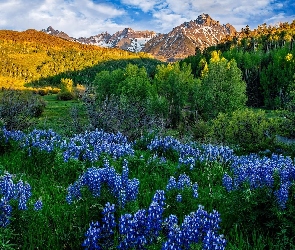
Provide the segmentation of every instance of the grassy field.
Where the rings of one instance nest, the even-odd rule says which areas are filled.
[[[72,134],[78,131],[73,131],[75,126],[80,126],[82,127],[88,125],[88,120],[86,112],[82,102],[79,100],[70,100],[66,101],[58,100],[56,93],[51,95],[47,95],[43,97],[46,103],[45,109],[41,117],[39,117],[37,121],[36,128],[48,129],[52,129],[58,133],[63,134]]]

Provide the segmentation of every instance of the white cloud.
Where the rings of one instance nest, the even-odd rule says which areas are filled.
[[[184,21],[195,20],[197,16],[203,13],[209,14],[213,19],[218,20],[222,24],[231,23],[239,32],[239,30],[249,24],[251,28],[255,28],[269,18],[276,15],[278,9],[283,9],[284,4],[276,2],[273,0],[239,0],[241,1],[233,0],[214,1],[202,0],[165,0],[163,4],[166,8],[158,10],[155,4],[154,15],[158,28],[166,32],[170,25],[179,25]],[[290,21],[292,17],[287,18]],[[280,19],[281,15],[277,17]]]
[[[40,30],[49,26],[53,26],[53,28],[67,32],[70,36],[90,36],[107,30],[110,32],[116,32],[118,28],[123,28],[119,25],[114,23],[111,19],[126,14],[125,10],[117,8],[111,4],[101,3],[96,4],[89,0],[82,0],[68,1],[66,2],[62,0],[45,0],[41,1],[35,0],[20,1],[16,0],[8,0],[0,4],[0,17],[2,21],[0,23],[0,29],[6,29],[23,30],[30,28]],[[5,22],[2,20],[8,20]]]
[[[283,21],[291,21],[295,18],[293,1],[257,0],[213,0],[215,1],[204,0],[120,0],[121,5],[115,4],[118,2],[107,0],[25,0],[0,0],[0,29],[5,29],[24,30],[29,28],[33,28],[39,30],[51,26],[56,29],[61,30],[67,33],[71,36],[88,36],[107,31],[113,33],[126,27],[130,27],[137,30],[146,29],[164,33],[171,31],[173,27],[177,26],[186,21],[195,20],[200,14],[205,13],[209,14],[212,18],[219,21],[223,24],[230,23],[238,30],[244,27],[248,24],[252,29],[257,27],[258,24]]]
[[[289,16],[285,15],[285,13],[281,12],[282,13],[278,13],[278,14],[264,20],[264,22],[268,24],[269,25],[276,25],[282,22],[282,23],[285,22],[290,22],[290,20],[295,20],[295,15]]]

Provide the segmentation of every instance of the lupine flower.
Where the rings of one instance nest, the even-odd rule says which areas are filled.
[[[40,199],[36,201],[34,205],[34,210],[37,211],[41,210],[43,206],[43,204],[41,200]]]
[[[0,205],[0,227],[5,227],[10,223],[10,219],[12,211],[12,209],[11,205],[7,204],[7,202],[2,200],[1,198]]]
[[[82,245],[85,249],[103,249],[101,245],[105,247],[112,245],[113,243],[112,237],[114,233],[114,229],[116,225],[114,214],[115,210],[115,206],[114,204],[112,205],[108,202],[105,206],[102,212],[103,216],[101,225],[99,222],[92,222],[91,221],[90,226],[85,235],[86,237]]]
[[[179,202],[183,201],[182,200],[182,195],[180,194],[179,193],[176,197],[176,201]]]
[[[203,243],[203,249],[206,250],[214,250],[225,249],[225,247],[226,243],[222,236],[217,236],[214,231],[208,230],[205,237],[204,236]]]
[[[233,186],[232,179],[228,174],[225,174],[223,177],[222,181],[223,185],[229,193],[231,191],[233,190]]]
[[[29,184],[28,183],[24,184],[23,183],[21,180],[17,185],[19,201],[19,206],[18,204],[19,210],[27,210],[27,202],[28,200],[31,196],[31,188]]]
[[[280,155],[273,154],[271,157],[262,157],[262,158],[255,154],[250,155],[237,157],[237,156],[233,158],[231,165],[232,176],[225,174],[223,178],[223,184],[228,192],[238,189],[243,188],[244,184],[248,184],[251,189],[255,189],[264,187],[268,188],[270,192],[274,192],[278,205],[281,209],[285,209],[288,198],[290,184],[295,180],[295,166],[291,158]],[[278,190],[274,190],[274,175],[279,176],[280,185]]]
[[[291,187],[291,182],[287,181],[286,183],[281,184],[280,189],[274,192],[276,199],[278,204],[281,209],[285,209],[286,208],[286,204],[288,199],[289,191],[290,185]]]
[[[99,245],[98,240],[100,239],[101,235],[101,231],[99,222],[92,222],[91,221],[90,226],[85,235],[86,237],[82,245],[85,248],[83,249],[92,250],[96,249],[99,250],[103,248]]]
[[[64,151],[64,160],[67,161],[72,158],[72,159],[89,161],[94,162],[98,160],[102,153],[106,153],[117,159],[121,157],[134,154],[134,150],[131,144],[127,142],[127,138],[120,133],[114,134],[107,133],[101,130],[97,130],[90,132],[86,132],[82,134],[76,135],[74,137],[70,138],[68,142],[63,142],[61,146]]]
[[[191,171],[197,162],[215,161],[224,164],[232,161],[234,154],[233,150],[228,147],[222,146],[214,146],[210,144],[197,147],[191,143],[192,144],[184,144],[177,140],[172,137],[167,136],[163,138],[157,137],[154,138],[147,147],[150,151],[163,152],[170,150],[176,151],[179,155],[179,163],[189,166]]]
[[[166,187],[166,190],[169,190],[177,188],[177,184],[176,179],[175,177],[171,176]]]
[[[107,167],[101,168],[90,168],[85,171],[79,178],[76,182],[68,187],[68,193],[66,197],[67,202],[70,204],[75,200],[81,199],[81,187],[86,186],[95,198],[100,195],[102,185],[105,184],[108,186],[111,192],[118,200],[118,204],[123,208],[127,202],[135,200],[137,197],[139,189],[139,182],[137,178],[131,179],[133,180],[128,179],[128,165],[127,161],[124,161],[123,166],[123,171],[121,175],[117,173],[113,167],[110,166],[107,160],[104,165]]]
[[[196,183],[192,184],[192,183],[189,177],[185,174],[181,174],[178,179],[178,181],[175,177],[171,176],[166,187],[166,189],[167,191],[175,189],[181,191],[185,189],[186,188],[192,188],[193,193],[193,197],[196,198],[198,197],[198,184]],[[179,202],[181,202],[182,198],[181,194],[179,194],[176,196],[176,200]]]
[[[190,176],[188,176],[185,174],[181,174],[178,179],[177,186],[179,190],[182,190],[187,187],[191,187],[192,183],[191,185],[191,181],[189,177]]]
[[[13,177],[10,173],[6,173],[2,176],[0,176],[0,198],[1,196],[0,203],[0,227],[5,227],[10,223],[10,219],[12,211],[12,207],[9,203],[13,200],[19,201],[18,202],[18,209],[21,210],[26,210],[27,208],[27,203],[28,201],[31,196],[31,187],[28,183],[24,183],[20,180],[17,184],[13,182]]]
[[[220,220],[220,215],[216,210],[211,213],[207,213],[202,206],[199,206],[198,210],[189,214],[185,216],[184,220],[180,227],[177,224],[177,218],[171,215],[166,219],[164,220],[164,224],[169,230],[167,237],[167,241],[163,244],[162,248],[163,250],[170,249],[190,249],[192,243],[203,243],[203,249],[225,249],[226,242],[222,235],[218,235],[218,232]]]
[[[194,198],[198,198],[198,184],[196,183],[195,182],[192,186],[193,192],[193,196]]]

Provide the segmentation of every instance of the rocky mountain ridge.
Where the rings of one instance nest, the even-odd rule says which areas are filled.
[[[171,31],[167,34],[162,34],[148,41],[144,47],[143,51],[151,54],[160,59],[164,59],[172,61],[176,60],[181,59],[194,54],[197,47],[201,50],[205,49],[207,47],[217,44],[220,40],[228,35],[234,35],[236,32],[235,28],[230,24],[222,25],[217,21],[213,20],[208,14],[201,14],[196,20],[184,23],[176,27]]]
[[[230,24],[221,24],[217,21],[213,20],[208,14],[203,14],[198,16],[196,20],[186,22],[174,28],[168,34],[158,34],[153,31],[134,31],[133,29],[129,28],[119,31],[112,35],[106,32],[92,36],[88,38],[84,37],[76,38],[71,37],[62,31],[54,30],[51,26],[41,31],[45,32],[45,33],[60,37],[67,40],[79,42],[80,43],[112,48],[118,48],[132,52],[144,52],[152,54],[156,58],[166,61],[173,61],[181,59],[194,54],[197,47],[202,50],[209,46],[217,44],[222,38],[236,34],[235,28]]]
[[[74,38],[69,36],[65,33],[61,31],[55,30],[50,26],[46,29],[41,30],[48,34],[52,35],[57,36],[64,39],[77,42],[84,44],[95,45],[103,47],[118,48],[132,52],[138,52],[142,51],[144,46],[149,40],[157,35],[157,33],[153,31],[135,31],[130,28],[126,28],[123,30],[119,31],[112,35],[107,32],[102,33],[92,36],[88,37],[84,37]]]

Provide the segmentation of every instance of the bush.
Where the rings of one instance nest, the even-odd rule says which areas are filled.
[[[256,152],[261,150],[270,149],[274,144],[276,135],[279,127],[279,123],[278,119],[272,118],[267,117],[264,111],[253,111],[249,109],[243,109],[245,110],[236,111],[230,114],[220,113],[217,118],[213,120],[210,134],[212,138],[221,143],[225,143],[231,145],[236,145],[240,147],[247,152]]]
[[[57,94],[57,99],[60,100],[66,101],[69,100],[73,100],[75,97],[74,93],[70,92],[66,91],[68,92],[61,92]]]
[[[83,99],[90,121],[92,127],[102,129],[107,132],[111,132],[114,133],[119,131],[129,138],[131,140],[141,137],[142,134],[149,130],[161,130],[166,123],[165,119],[149,113],[146,107],[137,102],[132,102],[123,98],[119,99],[117,97],[111,96],[110,98],[106,98],[103,103],[98,104],[96,101],[96,95],[89,94],[85,94]]]
[[[44,96],[48,94],[49,92],[49,90],[47,89],[38,89],[38,94],[42,96]]]
[[[2,97],[0,100],[0,118],[2,118],[5,124],[5,127],[9,130],[20,130],[28,128],[32,123],[34,118],[41,116],[43,112],[46,105],[43,99],[39,96],[30,92],[12,90],[8,90],[3,92]]]
[[[65,78],[67,79],[62,78],[61,81],[61,91],[58,93],[57,98],[59,100],[65,100],[63,101],[71,100],[75,98],[75,95],[73,91],[73,83],[72,79]]]

